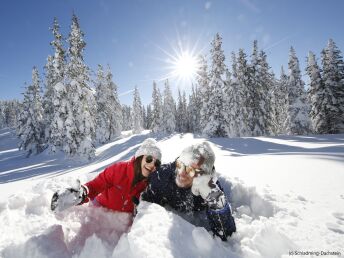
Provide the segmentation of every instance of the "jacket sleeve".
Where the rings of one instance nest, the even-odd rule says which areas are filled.
[[[167,201],[165,197],[166,197],[166,192],[168,181],[168,175],[171,169],[171,165],[169,164],[163,164],[160,169],[149,177],[149,182],[148,186],[141,196],[142,200],[149,202],[155,203],[160,205],[163,206],[165,205]]]
[[[229,237],[233,234],[232,233],[236,232],[236,227],[235,223],[234,218],[232,215],[231,208],[228,202],[227,202],[224,207],[220,210],[216,210],[208,209],[207,211],[207,215],[210,226],[214,234],[218,236],[224,241],[226,241],[228,237]]]
[[[229,237],[233,234],[232,233],[236,232],[236,226],[234,218],[232,215],[232,212],[231,207],[225,196],[225,199],[226,203],[222,209],[207,209],[207,215],[210,226],[214,234],[218,236],[224,241],[226,241],[228,237]],[[220,184],[218,180],[216,183],[223,193],[223,189]]]
[[[93,199],[100,193],[109,188],[113,186],[115,182],[119,180],[121,174],[122,174],[125,164],[122,163],[124,162],[118,162],[108,167],[96,177],[92,180],[86,183],[85,185],[88,191],[88,198]]]

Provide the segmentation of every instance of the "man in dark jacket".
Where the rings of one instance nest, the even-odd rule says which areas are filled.
[[[159,204],[159,205],[172,208],[180,213],[192,216],[197,213],[202,211],[206,211],[206,217],[201,224],[206,228],[210,228],[214,234],[218,236],[224,241],[236,231],[236,228],[230,205],[227,200],[219,183],[216,178],[214,165],[215,155],[207,141],[199,144],[195,144],[184,149],[179,157],[172,163],[162,165],[158,171],[149,177],[149,184],[147,189],[141,196],[143,200]]]

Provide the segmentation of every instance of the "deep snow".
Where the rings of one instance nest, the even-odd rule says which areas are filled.
[[[57,214],[52,213],[49,209],[50,201],[53,192],[68,185],[77,178],[84,182],[95,177],[97,173],[113,162],[131,157],[145,138],[152,137],[147,131],[139,135],[127,134],[113,142],[97,148],[96,159],[91,162],[68,160],[59,154],[51,155],[45,153],[25,159],[25,153],[16,149],[17,141],[8,129],[1,129],[0,134],[0,203],[0,257],[128,257],[291,257],[292,252],[315,252],[310,254],[304,253],[306,257],[315,257],[322,251],[340,252],[344,256],[344,135],[298,136],[243,138],[226,139],[222,138],[208,139],[216,154],[215,166],[222,184],[231,201],[237,225],[237,231],[227,243],[215,238],[203,228],[194,226],[176,214],[157,205],[144,202],[140,204],[138,213],[134,220],[128,214],[112,212],[102,208],[89,205],[78,206]],[[167,136],[155,136],[163,152],[162,163],[173,161],[184,147],[205,139],[189,134],[176,134]]]

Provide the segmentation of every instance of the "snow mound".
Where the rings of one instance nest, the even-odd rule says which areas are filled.
[[[278,209],[267,199],[274,199],[270,196],[267,196],[264,198],[257,193],[255,187],[248,187],[243,183],[239,181],[232,181],[226,177],[219,177],[219,180],[227,197],[229,197],[230,202],[232,206],[233,211],[237,213],[235,214],[240,217],[244,214],[255,219],[257,219],[262,216],[263,217],[272,217]]]
[[[238,257],[231,249],[229,245],[225,245],[220,239],[212,237],[204,228],[196,227],[186,221],[174,213],[165,209],[158,205],[146,202],[142,202],[139,207],[137,216],[129,233],[123,236],[114,250],[113,257],[163,257]]]
[[[177,214],[158,205],[144,202],[139,205],[138,213],[133,223],[132,216],[126,213],[113,212],[101,207],[96,207],[92,203],[74,207],[60,213],[54,213],[50,211],[50,200],[54,191],[72,185],[76,178],[70,177],[61,177],[38,182],[30,189],[12,196],[0,204],[0,219],[3,223],[0,238],[0,258],[6,258],[15,257],[19,258],[30,257],[36,258],[51,257],[83,258],[100,257],[221,257],[274,257],[278,254],[286,253],[294,245],[276,226],[278,220],[274,218],[275,207],[256,192],[254,188],[250,188],[239,182],[232,183],[229,179],[224,177],[220,178],[221,183],[232,202],[238,230],[227,242],[222,242],[219,238],[215,238],[205,228],[196,226],[190,223]],[[86,181],[93,177],[89,175],[79,179]],[[271,250],[267,248],[273,242],[275,247]],[[335,216],[340,219],[342,215],[336,212]]]

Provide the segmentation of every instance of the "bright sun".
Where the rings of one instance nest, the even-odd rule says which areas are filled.
[[[173,63],[173,74],[180,79],[192,80],[196,77],[198,69],[198,65],[197,58],[188,52],[182,52],[181,54],[176,57]]]

